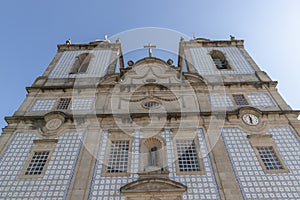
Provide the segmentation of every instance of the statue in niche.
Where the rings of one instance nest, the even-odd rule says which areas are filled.
[[[157,155],[157,147],[152,147],[150,150],[150,166],[157,166],[157,162],[158,164],[157,160],[158,156]]]

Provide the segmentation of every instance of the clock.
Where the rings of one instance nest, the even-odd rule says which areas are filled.
[[[246,115],[245,113],[242,117],[242,119],[246,124],[251,125],[257,125],[259,123],[259,119],[256,115],[248,113]]]

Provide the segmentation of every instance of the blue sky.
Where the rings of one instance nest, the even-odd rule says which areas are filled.
[[[26,96],[25,87],[30,86],[37,77],[42,74],[56,53],[56,45],[64,43],[66,39],[71,38],[73,43],[85,43],[99,39],[103,39],[105,34],[111,36],[130,29],[146,27],[157,27],[170,29],[178,31],[190,37],[194,36],[214,39],[229,39],[229,35],[233,35],[238,39],[244,39],[246,49],[262,70],[268,72],[272,79],[279,81],[278,89],[287,102],[295,109],[300,109],[300,93],[298,88],[300,84],[299,72],[300,64],[300,11],[300,0],[242,0],[189,0],[185,1],[155,0],[150,1],[136,0],[117,1],[113,0],[108,1],[90,0],[81,1],[75,0],[53,0],[49,1],[33,0],[22,1],[18,0],[1,1],[0,6],[0,42],[1,46],[0,51],[0,83],[2,87],[0,110],[0,128],[5,126],[4,116],[12,116]]]

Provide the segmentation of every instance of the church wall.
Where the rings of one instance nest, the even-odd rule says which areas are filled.
[[[196,48],[191,48],[189,49],[192,59],[192,63],[196,69],[199,74],[203,76],[212,75],[219,75],[242,74],[254,74],[254,71],[255,72],[253,68],[240,51],[238,47],[198,47]],[[231,69],[227,70],[219,70],[216,68],[214,63],[209,54],[208,53],[213,50],[218,50],[224,52],[225,55],[228,60]]]
[[[272,135],[279,153],[281,156],[289,171],[288,173],[274,173],[266,174],[261,167],[256,155],[247,138],[248,133],[243,131],[238,128],[224,128],[220,129],[223,138],[236,176],[238,180],[244,199],[299,199],[300,183],[300,158],[298,154],[300,143],[289,126],[276,126],[270,128],[267,134]]]
[[[174,154],[175,151],[173,142],[176,137],[170,130],[166,130],[163,135],[166,140],[167,144],[167,152],[168,166],[170,170],[169,178],[179,182],[185,184],[188,188],[187,192],[183,194],[183,199],[220,199],[219,189],[217,185],[212,166],[207,146],[205,137],[202,129],[196,129],[196,138],[198,139],[198,143],[200,148],[200,152],[199,153],[201,158],[201,162],[203,162],[204,169],[204,173],[200,175],[195,174],[193,175],[177,175],[175,164],[176,160]]]
[[[62,53],[61,57],[60,57],[52,70],[49,75],[49,78],[70,78],[97,77],[103,77],[106,73],[109,65],[111,61],[112,51],[110,50],[80,50],[76,51],[66,51]],[[90,63],[88,69],[87,73],[81,74],[69,74],[72,67],[76,59],[76,55],[77,56],[83,53],[88,53],[92,54],[92,58]]]
[[[198,129],[196,133],[200,150],[199,154],[205,171],[201,174],[194,173],[194,175],[178,175],[176,169],[176,164],[174,144],[173,142],[177,136],[176,136],[167,128],[162,134],[162,136],[165,140],[166,143],[165,150],[167,162],[167,166],[166,166],[170,173],[169,175],[170,179],[174,180],[186,185],[188,188],[187,192],[183,194],[183,199],[220,199],[218,187],[215,178],[206,143],[206,140],[202,129]],[[147,137],[146,135],[137,130],[133,134],[131,164],[128,176],[117,176],[113,174],[104,174],[103,170],[105,157],[105,153],[107,153],[107,146],[109,138],[109,131],[102,131],[99,147],[99,150],[93,177],[89,199],[96,199],[100,197],[104,200],[109,198],[122,199],[119,191],[120,187],[130,182],[137,180],[138,176],[137,174],[140,170],[140,160],[142,155],[140,153],[140,138]]]
[[[102,131],[100,140],[99,149],[96,160],[95,165],[91,186],[89,194],[89,199],[94,200],[100,198],[104,200],[108,200],[112,198],[116,200],[123,198],[120,192],[120,188],[124,185],[130,182],[137,180],[138,176],[137,174],[139,167],[139,141],[140,135],[139,131],[134,131],[134,138],[132,138],[131,164],[129,170],[129,174],[124,176],[118,176],[111,174],[104,175],[105,171],[103,168],[105,167],[104,161],[106,160],[107,147],[109,140],[109,131]]]
[[[95,199],[125,199],[125,194],[120,192],[120,188],[133,182],[143,179],[143,176],[164,178],[182,184],[183,199],[299,199],[300,172],[299,139],[296,137],[300,129],[297,113],[291,109],[277,91],[276,82],[271,80],[265,72],[261,71],[244,49],[242,41],[211,41],[203,39],[196,39],[188,42],[180,41],[187,61],[186,72],[180,75],[180,66],[174,67],[156,58],[145,58],[135,63],[132,70],[124,69],[122,78],[117,74],[113,74],[121,45],[104,42],[98,42],[104,46],[97,49],[92,43],[84,45],[60,45],[58,52],[43,75],[36,80],[32,87],[27,87],[28,95],[13,117],[7,117],[8,125],[4,130],[0,140],[0,199]],[[287,169],[276,173],[266,173],[248,136],[262,136],[264,141],[273,141]],[[199,171],[179,171],[176,139],[191,138],[196,142],[195,147],[200,162]],[[113,140],[128,141],[128,171],[117,173],[109,173],[107,168],[111,144]],[[34,149],[42,146],[51,148],[50,157],[42,174],[32,177],[24,175],[25,168]],[[93,54],[86,73],[70,73],[77,56],[83,53]],[[231,69],[217,69],[209,53],[213,50],[223,51]],[[157,154],[152,154],[145,142],[148,138],[162,141],[163,147]],[[242,116],[250,113],[258,117],[258,123],[254,125],[252,117],[247,125]],[[61,110],[58,106],[62,98],[70,98],[70,103]],[[238,104],[233,95],[243,95],[246,104]],[[148,102],[157,103],[155,107],[147,106]],[[158,195],[168,200],[168,193]],[[157,166],[159,175],[147,173],[152,170],[157,172]],[[143,191],[153,185],[149,184]]]
[[[81,132],[66,132],[57,138],[58,141],[48,164],[47,169],[42,177],[32,178],[31,175],[24,176],[22,168],[23,169],[30,152],[33,147],[33,141],[41,139],[33,132],[16,132],[13,138],[0,158],[0,199],[36,199],[34,198],[43,199],[65,199],[67,195],[70,183],[72,179],[76,163],[81,147],[84,134]]]

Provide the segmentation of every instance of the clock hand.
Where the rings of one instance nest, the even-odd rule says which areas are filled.
[[[249,116],[250,123],[253,124],[253,120],[251,116]]]

